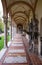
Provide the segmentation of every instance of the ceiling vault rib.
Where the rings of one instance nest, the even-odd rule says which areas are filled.
[[[34,8],[34,12],[36,9],[36,5],[37,7],[38,0],[36,0],[35,3]]]
[[[25,10],[26,10],[25,7],[21,6],[19,6],[15,8],[14,11],[15,11],[20,7],[21,7]]]
[[[26,23],[24,21],[26,20],[21,19],[21,22],[18,18],[17,20],[13,20],[17,23]]]
[[[7,4],[6,0],[5,0],[6,10],[7,8]]]
[[[13,17],[16,15],[14,14],[21,13],[25,14],[25,16],[28,18],[26,14],[26,13],[22,11],[18,11],[16,12],[11,15],[13,19]]]
[[[7,7],[8,13],[9,11],[13,5],[19,4],[22,3],[28,6],[33,10],[33,7],[28,3],[24,1],[18,1],[14,2]]]
[[[0,0],[2,1],[3,9],[3,12],[7,12],[7,4],[6,0],[3,1],[4,0]]]
[[[26,20],[20,19],[24,22]],[[20,20],[19,19],[14,20],[16,21]],[[20,22],[21,22],[22,21],[20,21]]]
[[[26,18],[22,16],[18,16],[13,19],[15,19],[19,17],[23,18],[26,22]]]

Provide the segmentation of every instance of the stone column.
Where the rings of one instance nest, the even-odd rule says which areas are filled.
[[[12,21],[10,21],[10,31],[11,39],[12,41]]]
[[[8,20],[7,22],[8,18],[9,17],[4,16],[6,17],[3,17],[4,21],[4,48],[8,47],[7,46],[7,24]]]
[[[14,26],[12,26],[12,41],[14,38]]]
[[[41,41],[40,37],[42,37],[42,17],[40,21],[39,19],[39,23],[38,27],[39,31],[38,42],[38,53],[40,57],[41,55]]]

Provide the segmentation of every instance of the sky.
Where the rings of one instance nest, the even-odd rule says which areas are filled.
[[[1,0],[0,1],[0,18],[4,17],[3,16],[3,9],[2,5]]]

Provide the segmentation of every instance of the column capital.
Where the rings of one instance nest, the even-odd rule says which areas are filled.
[[[8,17],[7,16],[3,16],[4,23],[6,24],[8,21]]]
[[[3,19],[8,19],[8,16],[3,16]]]

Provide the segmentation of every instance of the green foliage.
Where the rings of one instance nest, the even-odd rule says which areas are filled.
[[[4,30],[4,24],[1,18],[0,19],[0,31],[3,32]],[[8,20],[7,28],[9,31],[10,22]]]
[[[0,42],[0,51],[4,46],[4,36],[2,36]]]
[[[4,36],[1,36],[0,43],[0,51],[4,46]],[[10,35],[8,35],[7,38],[7,43],[10,39]]]
[[[3,24],[1,17],[0,20],[0,31],[3,32],[4,30],[4,22]]]

